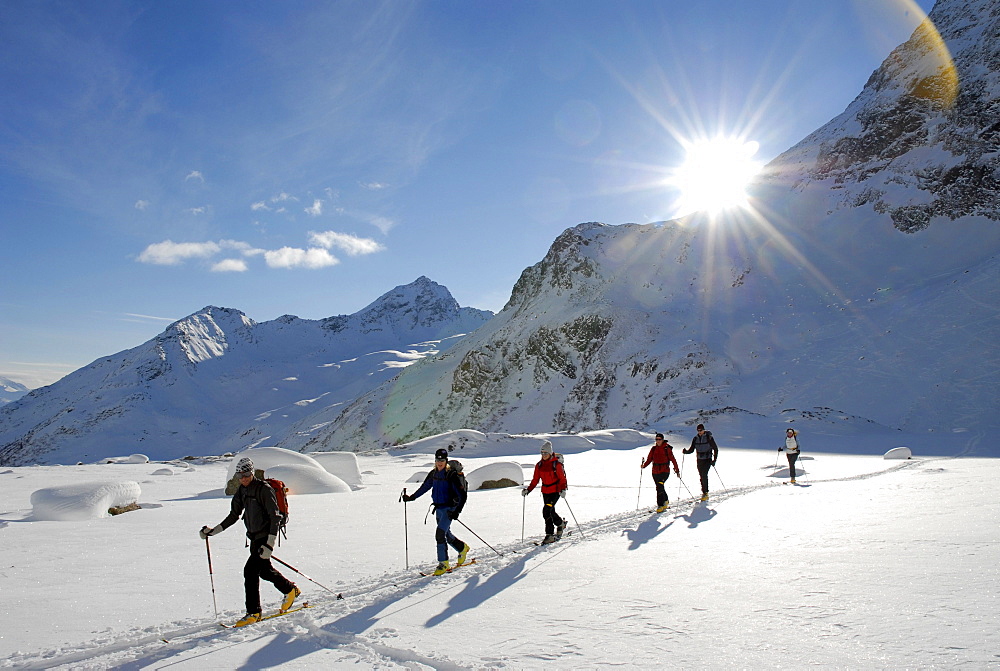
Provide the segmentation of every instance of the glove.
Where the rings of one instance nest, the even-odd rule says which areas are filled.
[[[715,467],[716,461],[717,460],[712,460],[711,465],[713,467]]]
[[[459,516],[459,512],[452,510],[449,514],[449,518],[454,521],[455,520],[457,520]]]
[[[412,502],[415,498],[414,496],[410,495],[403,495],[401,499],[405,502]]]
[[[565,490],[561,490],[559,494],[561,499],[562,498],[565,499],[566,497],[567,489],[563,489]]]
[[[220,529],[217,527],[211,528],[207,526],[203,526],[201,530],[199,530],[199,535],[201,539],[205,540],[209,537],[219,533]]]
[[[529,490],[526,488],[522,488],[522,489],[521,493],[523,497],[525,497],[529,494]]]
[[[778,452],[780,452],[784,451],[784,447],[779,447],[778,450]]]
[[[679,470],[677,469],[675,469],[674,472],[677,477],[681,476],[680,475]]]
[[[276,542],[276,535],[269,535],[266,543],[261,547],[259,551],[259,555],[261,558],[266,560],[271,558],[273,550],[273,547]]]

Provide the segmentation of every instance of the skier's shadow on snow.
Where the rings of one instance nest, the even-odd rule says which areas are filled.
[[[658,515],[652,515],[640,524],[634,529],[626,529],[621,533],[631,540],[628,550],[635,550],[654,538],[673,524],[674,519],[662,526],[660,524],[660,519]]]
[[[442,623],[449,618],[459,613],[476,607],[527,576],[525,566],[527,559],[535,552],[530,552],[521,556],[489,577],[484,581],[480,582],[480,576],[476,575],[468,580],[464,588],[450,600],[443,611],[427,620],[424,627],[431,628]]]
[[[715,510],[710,508],[706,505],[700,503],[696,503],[689,514],[676,516],[687,521],[689,528],[695,528],[701,523],[710,520],[719,513]]]

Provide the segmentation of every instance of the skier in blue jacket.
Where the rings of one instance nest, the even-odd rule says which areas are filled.
[[[458,552],[456,566],[464,565],[470,546],[453,535],[450,529],[453,520],[457,520],[467,500],[467,493],[458,472],[448,465],[448,451],[442,447],[435,452],[435,468],[428,473],[420,487],[411,495],[404,495],[403,500],[410,503],[431,489],[437,524],[436,534],[438,565],[433,575],[441,575],[451,569],[448,557],[448,544]]]

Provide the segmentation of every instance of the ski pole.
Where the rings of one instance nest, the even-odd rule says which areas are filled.
[[[208,562],[209,571],[212,590],[213,603],[216,619],[219,615],[217,605],[216,594],[214,582],[214,577],[210,549],[209,540],[206,536],[205,540]]]
[[[682,450],[682,456],[681,469],[679,470],[683,471],[684,458],[685,456]],[[686,484],[683,483],[683,481],[680,476],[680,474],[678,474],[678,478],[682,484],[684,484],[684,485],[686,489]],[[677,495],[679,499],[681,494],[680,487],[678,487],[678,488],[678,493]],[[690,495],[690,490],[688,490],[688,491]]]
[[[407,503],[404,497],[406,496],[406,489],[404,486],[399,500],[404,503],[404,540],[405,554],[406,568],[409,569],[408,560],[408,530]]]
[[[314,583],[325,590],[336,595],[338,599],[343,598],[342,595],[335,592],[327,587],[316,581],[289,564],[273,555],[270,558],[301,575],[308,580]]]
[[[639,476],[639,484],[638,488],[637,501],[636,510],[638,511],[639,509],[641,493],[642,473],[643,467],[641,463],[645,461],[641,459],[640,471]]]
[[[583,530],[576,518],[568,501],[568,498],[564,497],[563,499],[566,503],[567,507],[569,510],[574,520],[577,525],[579,532],[580,530],[581,537],[585,537]]]
[[[681,483],[691,497],[694,498],[693,494],[688,487],[679,474],[678,473],[678,478]],[[678,499],[680,496],[680,488],[679,486],[678,495]]]
[[[720,476],[714,464],[713,463],[712,467],[720,481],[726,493],[728,493],[728,489],[725,485]]]
[[[522,496],[522,528],[521,541],[524,541],[525,525],[526,496]]]
[[[780,458],[781,448],[779,447],[777,451],[776,457],[776,461],[773,470],[776,471],[778,466],[778,461]]]
[[[458,519],[454,520],[458,522],[477,538],[486,545],[497,554],[502,557],[504,555],[498,551],[492,546],[484,540],[474,531],[465,524],[465,523]]]

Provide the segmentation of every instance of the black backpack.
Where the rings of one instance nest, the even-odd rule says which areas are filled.
[[[463,466],[459,460],[450,460],[448,463],[449,468],[455,473],[455,476],[463,492],[468,492],[468,483],[463,471]]]

